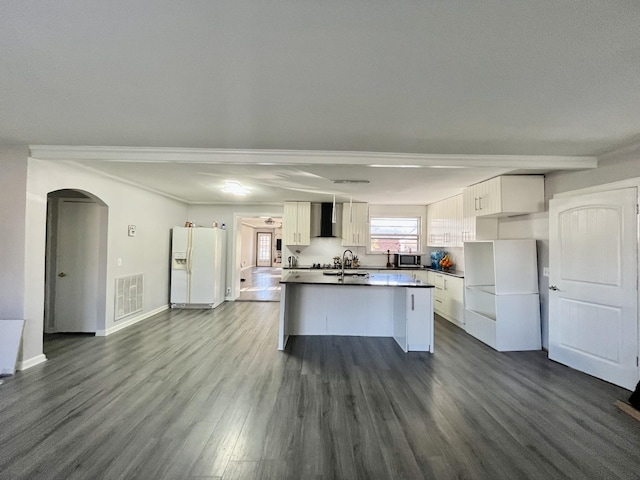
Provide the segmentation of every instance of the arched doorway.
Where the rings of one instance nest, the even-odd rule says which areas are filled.
[[[45,302],[44,333],[93,333],[105,327],[105,310],[108,207],[102,200],[88,192],[77,190],[65,189],[51,192],[47,195],[47,226],[45,272]]]

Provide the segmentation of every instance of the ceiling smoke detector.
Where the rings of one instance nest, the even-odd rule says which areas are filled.
[[[368,184],[371,182],[368,180],[362,180],[340,179],[338,180],[333,180],[334,185],[335,184]]]

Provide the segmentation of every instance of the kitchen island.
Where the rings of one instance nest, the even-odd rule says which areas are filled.
[[[371,273],[352,271],[343,277],[338,272],[304,271],[282,273],[278,349],[284,351],[289,335],[328,335],[393,337],[404,351],[433,351],[433,286],[401,273]]]

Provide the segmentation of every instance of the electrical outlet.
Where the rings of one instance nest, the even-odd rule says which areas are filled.
[[[543,276],[545,277],[549,277],[549,267],[543,267]]]

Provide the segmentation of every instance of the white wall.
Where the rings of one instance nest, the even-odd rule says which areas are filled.
[[[27,168],[28,149],[24,147],[5,147],[0,149],[0,372],[10,373],[14,371],[16,358],[15,353],[19,351],[21,343],[20,331],[16,326],[20,323],[14,321],[24,319],[24,293],[25,277],[24,273],[25,255],[25,224]]]
[[[548,348],[549,306],[548,285],[548,278],[542,275],[542,269],[549,266],[549,231],[548,202],[555,194],[622,181],[633,179],[640,179],[640,145],[602,157],[597,164],[599,168],[576,172],[558,172],[550,174],[545,177],[545,194],[547,211],[540,213],[500,219],[499,224],[499,238],[533,238],[537,239],[539,274],[539,283],[541,306],[542,340],[543,347]]]
[[[227,250],[226,287],[231,289],[231,293],[227,295],[227,299],[234,299],[239,296],[240,280],[240,260],[241,245],[238,240],[242,237],[236,233],[240,231],[240,217],[258,217],[262,216],[283,217],[284,204],[237,204],[228,204],[226,205],[190,205],[188,211],[188,218],[198,225],[210,226],[215,220],[221,227],[224,223],[228,233],[227,240]]]
[[[13,148],[1,148],[0,154],[0,319],[24,319],[24,273],[25,251],[25,220],[26,198],[25,192],[27,180],[27,163],[28,149],[23,146]]]
[[[106,297],[104,329],[108,330],[116,326],[114,319],[114,283],[116,277],[136,273],[145,273],[145,297],[143,314],[168,306],[169,284],[170,228],[176,225],[183,225],[187,217],[188,209],[186,204],[96,174],[90,171],[66,162],[57,162],[28,159],[26,216],[25,315],[26,320],[22,361],[26,363],[42,354],[46,215],[47,193],[61,189],[74,189],[90,193],[102,200],[108,207],[108,223]],[[137,225],[136,237],[128,237],[127,228],[129,224]],[[122,266],[117,265],[118,258],[122,260]],[[131,319],[126,317],[119,322]]]

